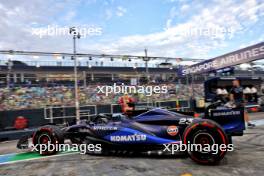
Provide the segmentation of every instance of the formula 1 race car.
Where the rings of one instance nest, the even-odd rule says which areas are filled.
[[[48,142],[53,144],[64,143],[64,139],[70,139],[73,144],[100,144],[102,151],[95,153],[88,152],[88,154],[99,154],[108,155],[116,151],[123,153],[149,153],[160,151],[164,151],[165,146],[172,144],[199,144],[203,146],[206,144],[211,146],[223,144],[227,146],[230,142],[233,135],[242,135],[245,128],[243,114],[243,109],[226,109],[212,110],[202,118],[195,118],[188,115],[159,108],[155,108],[144,112],[137,112],[133,117],[129,117],[122,114],[99,114],[92,122],[82,121],[78,124],[66,127],[60,128],[54,125],[48,125],[41,127],[33,134],[32,139],[33,144],[47,144]],[[224,157],[227,151],[218,149],[217,153],[210,151],[206,152],[202,150],[196,151],[186,151],[185,153],[189,155],[191,159],[200,164],[216,164]],[[28,145],[28,139],[32,136],[25,136],[20,139],[17,145],[18,148],[23,149]],[[56,153],[56,150],[42,152],[42,155],[50,155]]]

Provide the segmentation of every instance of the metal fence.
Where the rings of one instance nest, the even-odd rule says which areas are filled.
[[[107,105],[89,105],[81,106],[80,109],[80,115],[81,119],[85,119],[90,120],[91,117],[96,115],[99,113],[120,113],[121,111],[121,106],[118,104],[109,104]],[[54,119],[63,119],[74,118],[76,117],[75,110],[75,106],[61,106],[59,107],[48,107],[44,108],[44,119],[49,120],[51,124],[52,123],[54,122]],[[164,101],[148,102],[143,102],[137,103],[137,107],[143,109],[147,107],[160,107],[165,108],[170,110],[174,109],[175,110],[185,111],[191,108],[190,103],[190,101],[186,100],[172,100],[168,101]]]
[[[37,109],[14,110],[10,111],[0,111],[0,130],[7,130],[14,129],[14,123],[17,117],[22,116],[28,119],[28,128],[37,127],[50,123],[62,124],[65,123],[74,123],[75,119],[75,106],[62,106],[56,107],[52,106],[54,107],[49,107]],[[117,104],[105,104],[103,105],[88,105],[80,107],[80,111],[81,119],[86,119],[90,120],[91,117],[101,113],[121,113],[121,106]],[[146,107],[163,107],[168,109],[172,109],[184,111],[187,111],[192,108],[191,101],[185,100],[172,100],[168,101],[144,102],[137,104],[137,105],[144,109]]]
[[[108,67],[134,67],[132,66],[141,67],[145,67],[145,63],[143,62],[138,62],[120,61],[116,62],[108,61],[93,60],[91,61],[79,60],[78,62],[78,66],[93,67],[93,66]],[[41,61],[37,60],[35,61],[29,60],[25,60],[15,59],[29,66],[41,67],[42,66],[47,66],[66,67],[73,67],[74,65],[74,61],[70,60],[63,60],[53,61],[47,60]],[[4,60],[0,60],[0,65],[4,66],[8,65],[8,59],[2,59]],[[160,66],[157,64],[149,63],[148,67],[150,67],[156,68]]]
[[[54,121],[54,119],[61,119],[74,118],[76,117],[76,113],[75,106],[61,106],[57,107],[51,106],[53,107],[45,107],[44,110],[44,119],[49,120],[50,120],[50,123],[53,123]],[[86,105],[80,107],[80,114],[81,118],[87,118],[89,121],[90,119],[90,117],[95,115],[96,113],[97,115],[97,106],[95,105]]]

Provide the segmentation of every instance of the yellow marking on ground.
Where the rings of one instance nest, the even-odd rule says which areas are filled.
[[[192,174],[190,173],[185,173],[183,174],[179,175],[181,176],[192,176]]]

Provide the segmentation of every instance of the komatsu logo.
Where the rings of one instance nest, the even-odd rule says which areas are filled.
[[[229,111],[227,112],[217,112],[213,113],[213,117],[214,115],[215,117],[218,116],[225,116],[236,115],[240,115],[240,111]]]
[[[119,141],[121,142],[126,141],[124,142],[131,141],[146,141],[146,135],[143,135],[135,134],[133,135],[129,135],[115,136],[111,136],[110,139],[112,141],[119,142]]]

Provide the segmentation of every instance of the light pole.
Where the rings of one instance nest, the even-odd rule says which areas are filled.
[[[144,51],[145,53],[145,57],[143,57],[143,61],[145,61],[146,76],[147,78],[147,85],[149,82],[149,77],[150,79],[149,72],[148,63],[150,60],[150,59],[147,55],[147,50],[145,47]],[[147,108],[149,105],[149,98],[147,95]]]
[[[78,74],[77,65],[76,48],[76,39],[80,39],[80,36],[81,38],[79,31],[78,33],[75,27],[71,27],[73,28],[70,28],[70,34],[73,34],[73,51],[74,67],[74,75],[75,91],[75,100],[76,116],[76,123],[79,124],[80,120],[80,106],[79,102],[78,85]]]
[[[147,55],[147,49],[145,48],[144,50],[145,54],[145,58],[144,56],[143,61],[145,61],[145,68],[147,80],[147,83],[149,83],[149,72],[148,63],[150,60],[150,59]]]
[[[7,66],[8,71],[7,72],[7,78],[6,76],[7,80],[6,79],[7,84],[6,85],[9,90],[10,86],[10,78],[11,70],[13,65],[13,61],[12,63],[11,59],[8,59]]]

